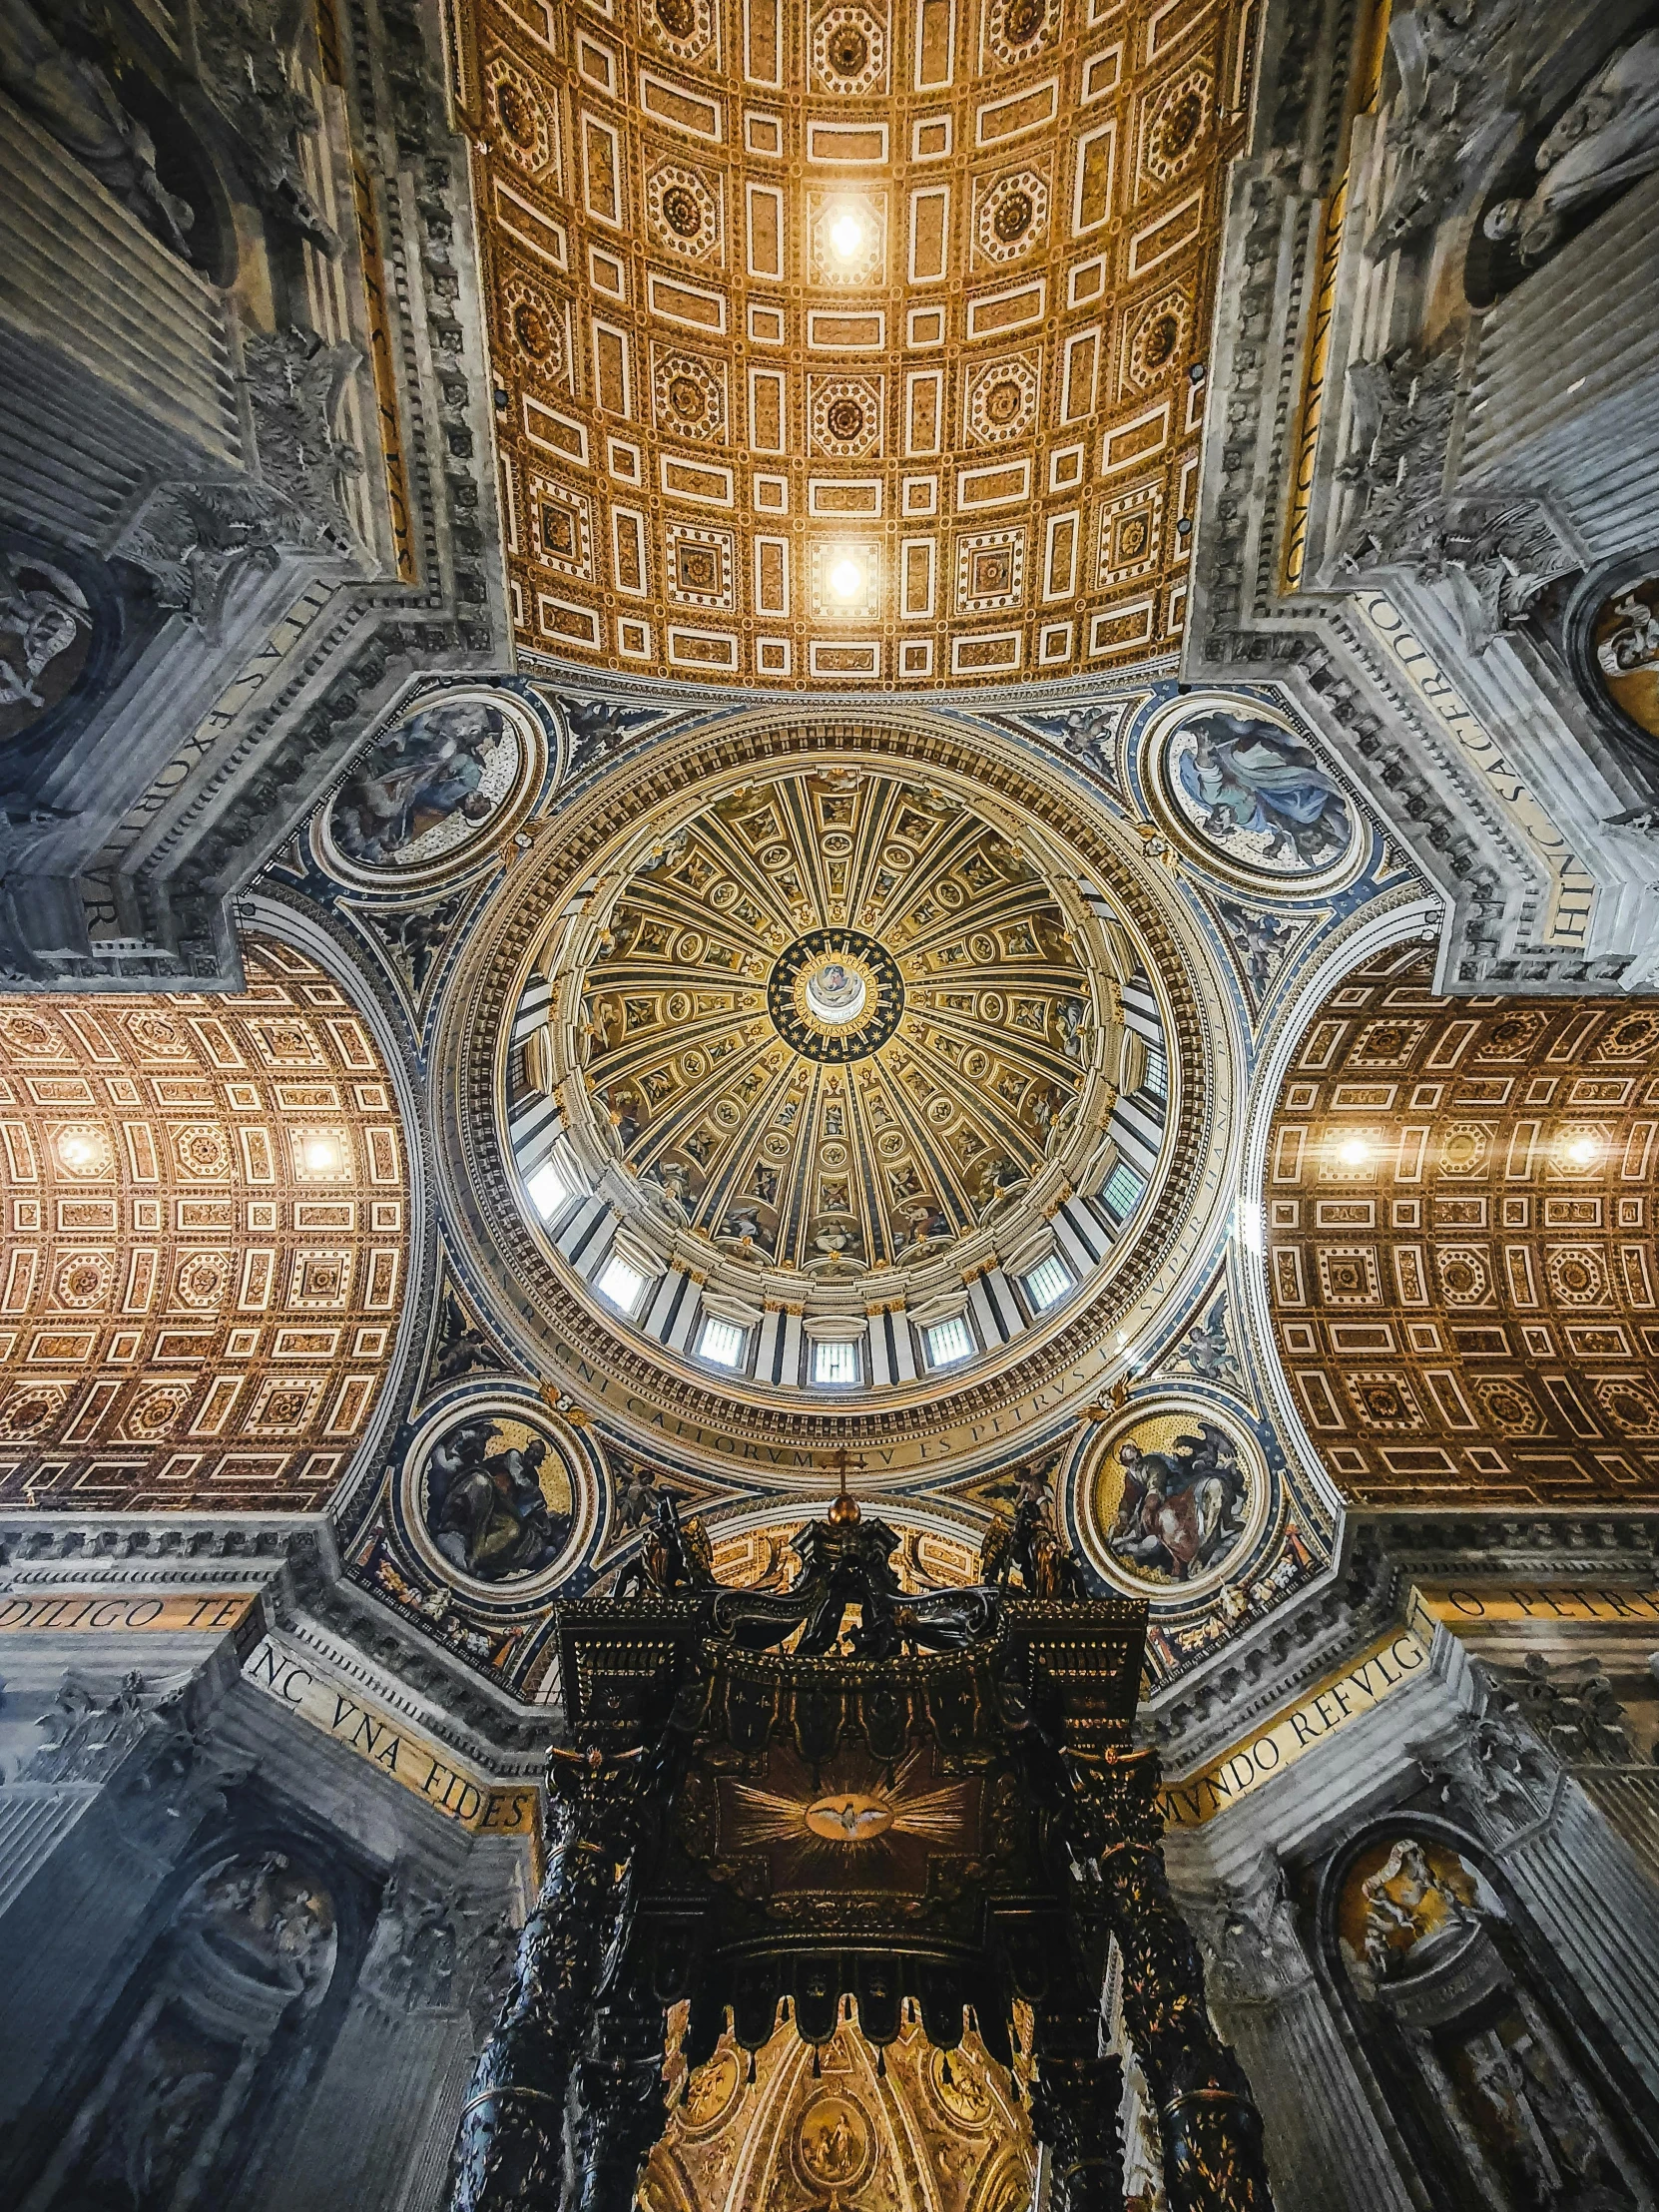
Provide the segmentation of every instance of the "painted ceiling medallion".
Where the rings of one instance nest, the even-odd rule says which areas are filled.
[[[888,1039],[898,1024],[904,1005],[903,982],[896,964],[878,941],[856,930],[817,930],[795,941],[779,959],[768,985],[768,1009],[780,1036],[795,1050],[811,1060],[841,1063],[864,1059]]]

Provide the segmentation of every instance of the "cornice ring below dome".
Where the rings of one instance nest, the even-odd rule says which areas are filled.
[[[885,1477],[1096,1396],[1210,1253],[1225,1221],[1235,1120],[1227,997],[1183,905],[1067,767],[980,728],[970,736],[916,709],[893,709],[785,727],[758,711],[644,743],[616,775],[584,785],[543,829],[468,944],[440,1009],[439,1158],[465,1260],[520,1359],[653,1442],[674,1434],[693,1452],[789,1472],[816,1451],[878,1448]],[[791,1050],[768,1016],[765,988],[782,953],[815,928],[864,928],[900,966],[906,1005],[889,1042],[852,1067],[816,1063]],[[936,996],[972,989],[950,1111],[1004,1112],[1010,1162],[966,1187],[934,1144],[929,1169],[954,1180],[917,1213],[872,1175],[892,1112],[919,1160],[935,1126],[890,1055],[921,1057],[924,1024],[944,1039],[952,1013]],[[1090,1018],[1059,1007],[1022,1048],[1066,1077],[1075,1112],[1052,1149],[978,1067],[988,1022],[1014,1047],[1014,989],[973,962],[1013,955],[971,943],[1050,901],[1056,932],[1023,958]],[[936,865],[938,918],[904,931],[916,907],[895,881],[903,846],[915,857],[983,854],[979,912],[960,905],[962,957],[931,967],[953,891]],[[822,1191],[817,1161],[768,1205],[746,1195],[751,1168],[807,1113],[820,1140],[844,1148],[844,1193]],[[775,1102],[766,1115],[721,1117],[747,1065]],[[854,1343],[850,1387],[816,1386],[822,1346]],[[860,830],[855,789],[873,778],[892,832]],[[739,1346],[736,1368],[702,1343],[709,1319]],[[1119,1165],[1125,1210],[1115,1218],[1101,1191]],[[875,913],[854,909],[866,863]],[[828,1129],[837,1095],[845,1133]],[[1070,1244],[1076,1219],[1095,1242]]]

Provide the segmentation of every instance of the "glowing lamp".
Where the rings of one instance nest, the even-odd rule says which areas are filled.
[[[829,242],[832,256],[839,262],[849,263],[855,260],[863,249],[866,237],[864,224],[856,213],[848,209],[839,212],[831,218],[829,228]]]
[[[1355,1167],[1363,1166],[1371,1157],[1371,1147],[1362,1137],[1352,1136],[1343,1141],[1338,1148],[1338,1158],[1344,1165]]]
[[[860,564],[852,557],[843,555],[836,558],[829,568],[828,583],[830,594],[839,601],[849,602],[860,595],[864,581],[864,573]]]
[[[93,1165],[95,1157],[94,1147],[86,1138],[78,1136],[69,1136],[63,1140],[60,1149],[62,1158],[69,1167],[77,1170],[89,1168]]]
[[[338,1163],[337,1148],[332,1140],[324,1136],[312,1136],[305,1141],[302,1151],[303,1164],[307,1170],[313,1173],[326,1173],[335,1169]]]
[[[1566,1146],[1566,1158],[1575,1165],[1586,1166],[1593,1162],[1597,1155],[1598,1148],[1594,1139],[1587,1135],[1581,1135],[1572,1139]]]

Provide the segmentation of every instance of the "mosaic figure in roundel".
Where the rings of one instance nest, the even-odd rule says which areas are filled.
[[[1590,642],[1597,679],[1613,706],[1641,730],[1659,738],[1659,575],[1651,575],[1608,595],[1592,617]]]
[[[1185,718],[1170,740],[1167,770],[1171,796],[1184,821],[1208,843],[1235,863],[1280,876],[1322,873],[1343,860],[1354,844],[1357,827],[1354,811],[1340,786],[1303,739],[1276,723],[1256,714],[1210,709]]]
[[[459,1573],[492,1584],[513,1584],[553,1567],[567,1548],[575,1516],[570,1474],[545,1437],[524,1421],[497,1413],[463,1418],[432,1440],[415,1475],[415,1505],[435,1550]]]
[[[469,699],[433,704],[391,729],[371,746],[334,798],[327,821],[328,835],[338,852],[356,866],[374,869],[405,869],[428,864],[472,841],[499,813],[518,780],[521,750],[514,728],[501,708],[485,700]]]
[[[1091,1519],[1112,1571],[1134,1584],[1159,1589],[1205,1580],[1222,1571],[1243,1546],[1255,1515],[1257,1474],[1234,1435],[1203,1414],[1185,1410],[1144,1416],[1116,1434],[1094,1470]]]

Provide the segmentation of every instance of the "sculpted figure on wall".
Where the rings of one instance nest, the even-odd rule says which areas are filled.
[[[68,574],[56,566],[0,547],[0,739],[10,737],[63,696],[80,670],[94,621],[86,595]]]
[[[1610,2211],[1652,2203],[1594,2064],[1527,1965],[1508,1908],[1479,1865],[1443,1832],[1400,1830],[1370,1843],[1351,1857],[1339,1889],[1326,1906],[1335,1917],[1335,1949],[1389,2101],[1421,2166],[1453,2179],[1454,2192],[1504,2212],[1548,2204]]]
[[[0,0],[0,86],[118,201],[177,255],[187,256],[186,234],[194,222],[193,208],[163,187],[156,172],[156,149],[147,129],[125,109],[103,70],[66,48],[27,0]]]
[[[1501,199],[1485,215],[1483,228],[1489,240],[1511,245],[1522,261],[1531,264],[1545,260],[1560,242],[1567,219],[1580,205],[1659,168],[1659,31],[1649,30],[1617,51],[1549,131],[1534,156],[1539,181],[1530,196]]]

